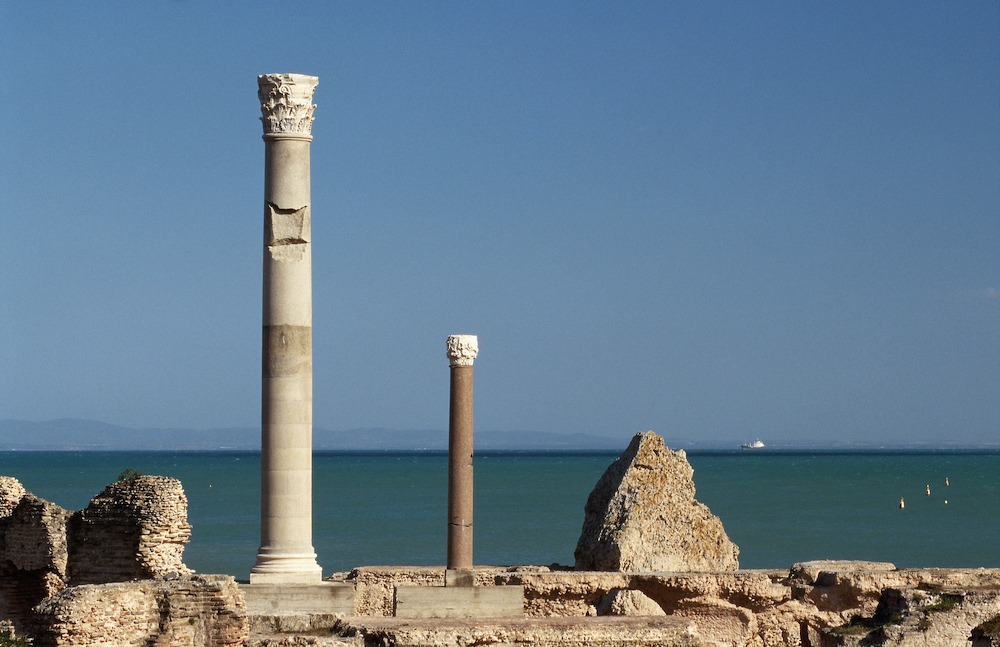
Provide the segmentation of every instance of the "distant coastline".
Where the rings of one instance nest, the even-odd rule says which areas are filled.
[[[260,428],[221,428],[202,430],[180,428],[164,429],[144,429],[124,427],[92,420],[66,419],[39,422],[7,419],[0,421],[0,451],[184,451],[213,451],[217,450],[260,451]],[[313,428],[313,449],[318,451],[446,451],[448,447],[448,430],[396,430],[376,428],[335,431]],[[498,432],[476,430],[476,447],[481,450],[516,451],[621,451],[628,443],[628,438],[619,439],[578,433],[570,434],[524,431]]]
[[[91,420],[67,419],[32,421],[0,419],[0,451],[260,451],[260,428],[219,428],[203,430],[184,428],[152,429],[131,428]],[[315,451],[354,452],[447,452],[448,438],[446,430],[400,430],[370,428],[336,431],[314,428],[313,445]],[[475,435],[477,452],[620,452],[627,446],[631,436],[608,437],[579,433],[565,434],[531,431],[477,431]],[[824,445],[773,442],[766,448],[742,454],[754,457],[807,453],[837,454],[870,453],[929,453],[952,452],[1000,453],[1000,443],[974,445],[957,443],[870,444],[839,443]],[[668,447],[694,454],[741,454],[738,445],[699,442],[691,439],[666,437]]]

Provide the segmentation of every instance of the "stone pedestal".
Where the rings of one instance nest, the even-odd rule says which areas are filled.
[[[319,79],[299,74],[269,74],[258,77],[265,145],[265,181],[263,290],[261,512],[261,545],[250,575],[251,583],[312,583],[321,581],[321,572],[312,543],[311,467],[312,449],[312,347],[310,193],[310,148],[313,105],[311,97]]]
[[[456,585],[472,585],[473,547],[473,362],[478,352],[477,337],[472,335],[453,335],[447,339],[447,353],[451,368],[449,434],[448,538],[447,553],[447,568],[451,573],[451,577],[446,576],[446,582]]]

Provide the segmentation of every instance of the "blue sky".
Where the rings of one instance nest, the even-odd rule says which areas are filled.
[[[78,417],[137,427],[214,427],[259,425],[263,155],[255,75],[289,71],[318,76],[312,157],[315,426],[325,428],[446,429],[448,334],[477,334],[476,428],[626,436],[649,429],[671,438],[734,444],[758,436],[778,445],[823,442],[998,442],[1000,421],[1000,3],[989,2],[468,2],[14,2],[0,4],[4,27],[0,191],[5,198],[0,325],[0,417],[33,420]]]

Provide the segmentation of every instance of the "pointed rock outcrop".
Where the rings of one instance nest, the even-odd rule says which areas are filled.
[[[727,536],[720,520],[703,504],[696,501],[692,469],[683,450],[674,452],[665,446],[661,437],[650,431],[635,436],[629,446],[601,477],[587,501],[582,532],[575,553],[575,570],[639,572],[700,572],[738,570],[738,548]]]

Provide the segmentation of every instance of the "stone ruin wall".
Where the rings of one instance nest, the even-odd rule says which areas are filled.
[[[68,560],[66,569],[68,585],[102,583],[187,575],[193,572],[182,563],[183,547],[189,541],[191,527],[187,522],[187,500],[179,481],[168,477],[143,475],[113,483],[91,501],[88,507],[72,515],[67,528]]]
[[[245,640],[248,626],[243,598],[232,576],[197,576],[183,564],[182,553],[192,530],[187,521],[187,500],[179,480],[160,476],[140,475],[108,485],[83,511],[71,512],[27,492],[20,482],[10,477],[0,477],[0,632],[34,636],[34,645],[146,645],[209,646],[240,645]]]
[[[596,616],[667,616],[693,623],[702,644],[735,647],[932,647],[966,647],[977,626],[1000,615],[1000,569],[897,569],[893,564],[855,561],[821,561],[796,564],[789,570],[746,570],[723,572],[597,572],[535,566],[505,567],[476,567],[476,586],[523,585],[526,618],[578,618],[583,623]],[[355,568],[346,579],[355,585],[355,617],[392,617],[396,586],[443,584],[444,567],[397,567],[375,566]],[[879,629],[876,622],[860,633],[840,634],[830,628],[845,626],[857,619],[876,621],[887,600],[895,600],[892,624]],[[954,610],[943,612],[939,603],[948,598],[960,601]],[[624,625],[621,644],[648,644],[635,641]],[[973,647],[996,646],[999,642],[976,642]],[[565,645],[586,645],[590,643],[566,641]]]
[[[27,492],[20,482],[12,477],[0,477],[0,565],[0,630],[20,632],[32,613],[32,607],[41,600],[65,588],[65,572],[67,559],[66,540],[66,524],[71,513],[54,504],[45,501]]]
[[[37,617],[32,633],[35,647],[59,647],[65,645],[136,645],[224,647],[242,645],[248,636],[248,625],[242,595],[233,577],[212,575],[200,576],[196,575],[179,581],[151,580],[70,587],[44,600],[37,608]]]

